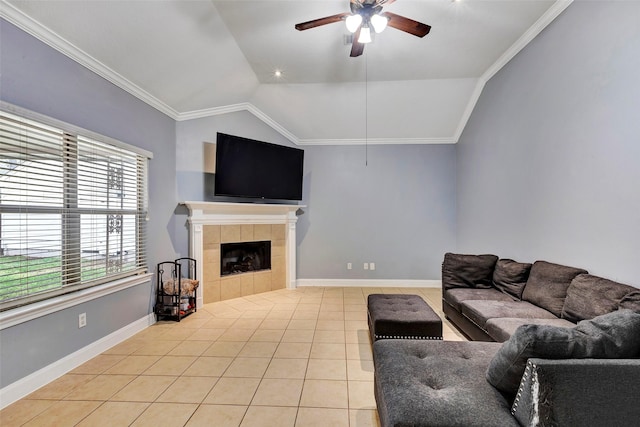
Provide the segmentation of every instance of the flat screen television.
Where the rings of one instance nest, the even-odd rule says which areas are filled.
[[[214,182],[214,195],[219,196],[227,196],[276,200],[302,200],[302,191],[304,152],[302,149],[293,148],[226,134],[218,132],[216,143],[216,168]]]

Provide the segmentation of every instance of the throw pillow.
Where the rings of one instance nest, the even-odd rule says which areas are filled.
[[[497,261],[498,257],[494,255],[472,255],[445,253],[442,269],[442,281],[444,289],[459,288],[491,288],[493,271]]]
[[[588,274],[580,274],[574,278],[569,287],[563,308],[561,317],[575,323],[581,320],[593,318],[616,310],[622,298],[634,290],[635,288],[606,279]]]
[[[640,352],[640,342],[637,338],[640,334],[640,314],[629,310],[618,310],[589,320],[582,321],[574,328],[566,328],[542,325],[522,325],[515,332],[501,347],[491,361],[486,372],[486,378],[490,384],[511,397],[515,396],[528,359],[534,357],[552,359],[583,358],[635,358]]]
[[[530,263],[520,263],[510,259],[501,259],[497,261],[493,274],[493,284],[497,289],[514,297],[520,300],[532,266]]]
[[[576,334],[577,344],[574,348],[573,358],[587,358],[610,359],[633,358],[640,356],[640,321],[640,314],[630,310],[622,309],[587,320],[580,321],[575,328],[570,329]]]
[[[567,290],[571,282],[577,275],[587,273],[587,271],[582,269],[541,261],[536,261],[532,266],[528,280],[522,295],[522,299],[530,302],[549,311],[558,317],[561,317],[562,310],[567,293]]]
[[[640,313],[640,290],[633,290],[628,294],[624,297],[622,299],[619,304],[619,309],[630,309],[636,312]]]

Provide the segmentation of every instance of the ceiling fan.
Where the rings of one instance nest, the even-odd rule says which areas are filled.
[[[381,32],[388,26],[408,33],[419,37],[423,37],[430,32],[431,26],[390,12],[381,12],[384,5],[393,3],[396,0],[350,0],[350,5],[351,13],[341,13],[297,24],[294,26],[297,30],[301,31],[341,21],[345,21],[348,30],[354,34],[350,56],[354,58],[363,54],[365,44],[371,42],[371,27],[377,33]]]

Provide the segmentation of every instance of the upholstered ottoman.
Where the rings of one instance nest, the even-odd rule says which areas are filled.
[[[409,339],[442,340],[442,322],[440,318],[419,295],[393,294],[370,294],[368,298],[368,322],[372,342],[381,339]]]

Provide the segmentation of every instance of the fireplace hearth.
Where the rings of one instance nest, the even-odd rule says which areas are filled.
[[[253,272],[271,269],[271,241],[259,241],[253,242],[225,243],[221,244],[221,252],[220,275],[224,276],[249,272]]]

